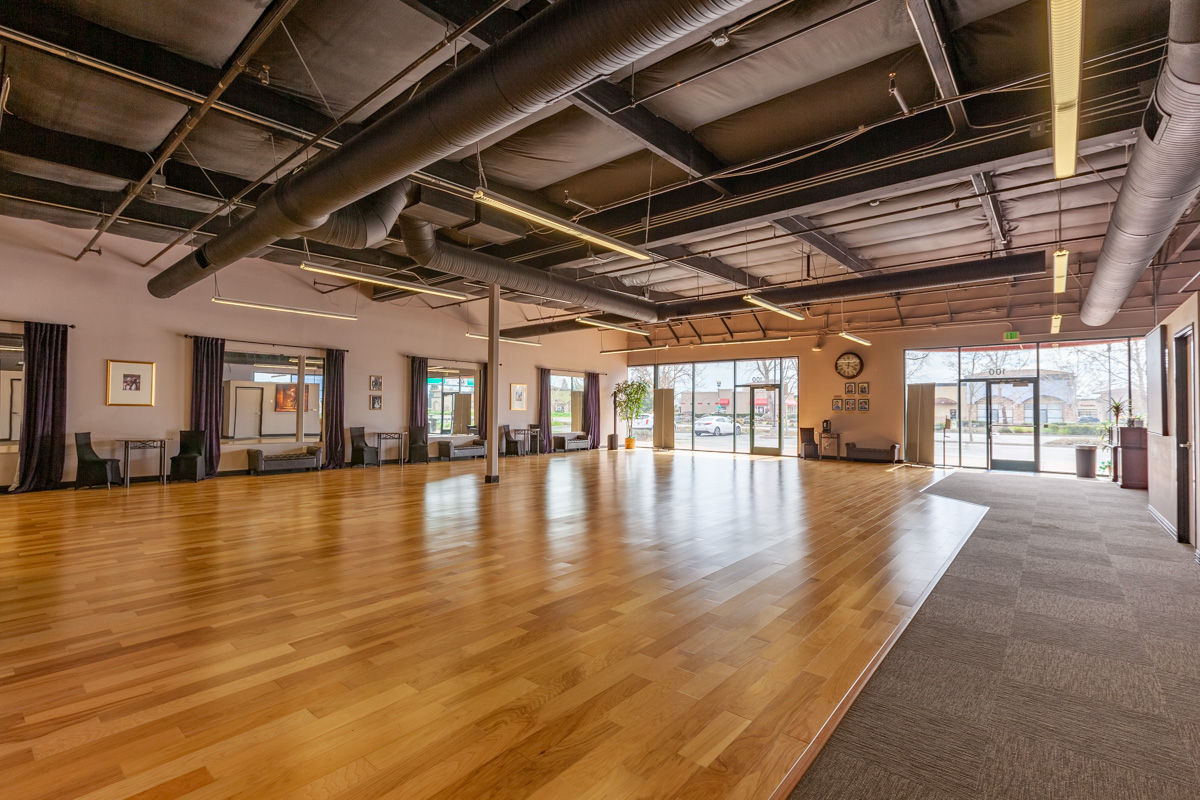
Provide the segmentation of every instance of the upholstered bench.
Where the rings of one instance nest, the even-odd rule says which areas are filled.
[[[567,452],[590,449],[590,437],[585,434],[577,434],[579,435],[552,436],[553,452]]]
[[[486,442],[480,439],[475,439],[462,442],[457,442],[443,439],[436,442],[438,450],[438,457],[449,460],[455,460],[482,457],[486,457]]]
[[[284,471],[306,469],[320,469],[323,461],[323,448],[319,446],[309,446],[302,452],[286,453],[267,455],[261,450],[252,449],[247,451],[249,472],[254,476],[264,472]]]
[[[847,460],[858,461],[889,463],[898,463],[900,459],[900,445],[896,442],[885,448],[872,448],[860,447],[852,442],[846,445]]]

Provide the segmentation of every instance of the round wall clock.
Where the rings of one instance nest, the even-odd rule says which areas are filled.
[[[838,374],[845,378],[855,378],[863,371],[863,360],[859,355],[853,352],[846,352],[839,356],[835,362],[835,368]]]

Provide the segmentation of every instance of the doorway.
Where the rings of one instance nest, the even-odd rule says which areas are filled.
[[[966,407],[963,417],[962,448],[962,466],[1009,471],[1037,472],[1040,458],[1040,430],[1042,422],[1038,377],[1022,377],[1017,378],[971,380],[960,382],[961,396]]]
[[[262,438],[262,410],[264,402],[264,391],[262,387],[237,387],[234,396],[233,439],[243,439]]]
[[[1192,518],[1195,474],[1192,465],[1192,434],[1193,422],[1191,416],[1191,373],[1192,331],[1190,327],[1174,338],[1174,371],[1176,462],[1176,483],[1177,505],[1176,524],[1177,540],[1182,543],[1191,543],[1194,527]]]
[[[782,386],[778,384],[755,384],[749,386],[751,407],[750,428],[750,450],[751,454],[782,456],[782,415],[781,410]]]

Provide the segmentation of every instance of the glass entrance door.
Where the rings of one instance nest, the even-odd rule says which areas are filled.
[[[987,423],[988,469],[1037,472],[1039,459],[1040,401],[1037,378],[1023,378],[987,381]]]
[[[750,386],[750,450],[752,454],[782,456],[782,387],[777,384],[758,384]]]

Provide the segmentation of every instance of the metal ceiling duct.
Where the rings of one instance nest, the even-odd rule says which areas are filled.
[[[1148,265],[1165,242],[1200,188],[1200,0],[1172,0],[1167,60],[1138,133],[1136,147],[1114,208],[1109,228],[1079,317],[1088,326],[1104,326],[1120,309]]]
[[[328,215],[324,223],[316,229],[300,232],[289,238],[303,237],[344,248],[363,249],[377,246],[386,240],[400,213],[410,201],[411,186],[407,181],[398,181]]]
[[[655,304],[628,294],[600,288],[547,272],[437,240],[432,223],[401,215],[400,223],[407,254],[420,264],[435,270],[491,284],[497,284],[507,289],[548,298],[603,311],[642,321],[654,321],[659,316]]]
[[[150,280],[147,289],[156,297],[170,297],[221,268],[277,240],[321,227],[329,215],[497,131],[746,5],[751,0],[561,0],[412,100],[389,113],[335,151],[274,186],[262,196],[254,212]]]
[[[1047,251],[1037,251],[913,270],[834,281],[828,283],[790,288],[770,289],[760,292],[756,296],[782,306],[807,304],[957,286],[967,284],[990,282],[1045,273],[1047,268]],[[724,314],[753,308],[739,295],[724,297],[670,302],[659,305],[659,320],[666,320],[696,316]]]

